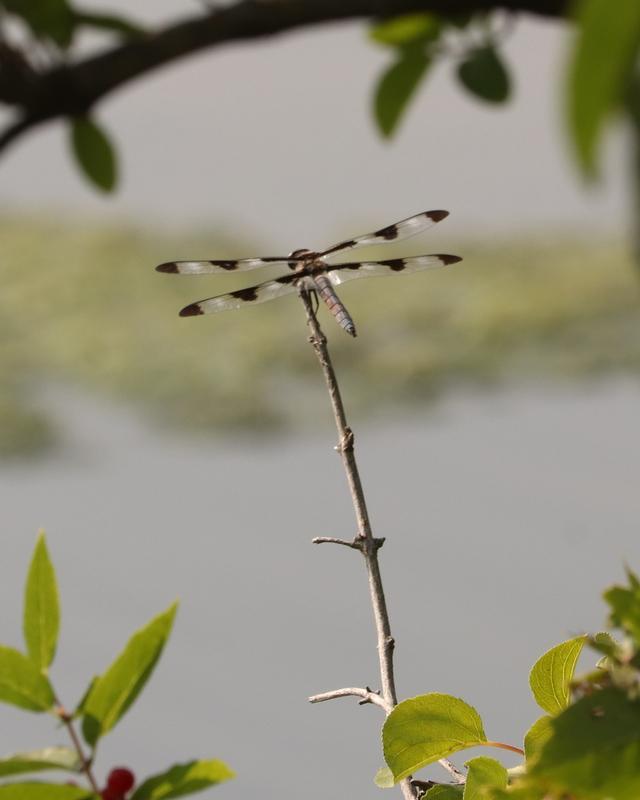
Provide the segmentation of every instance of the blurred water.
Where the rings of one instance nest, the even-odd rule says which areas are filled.
[[[314,707],[305,702],[307,694],[347,685],[377,685],[375,646],[363,567],[355,551],[309,544],[315,534],[352,535],[353,519],[328,415],[302,438],[255,442],[170,438],[148,428],[143,421],[70,392],[57,391],[50,399],[73,441],[68,450],[44,461],[0,468],[3,559],[0,568],[1,642],[20,645],[20,595],[36,529],[45,525],[62,588],[63,630],[53,678],[65,703],[74,704],[92,673],[102,670],[132,631],[179,596],[181,608],[172,640],[147,691],[105,742],[97,763],[101,774],[114,763],[130,764],[140,776],[194,756],[224,758],[238,771],[238,780],[211,792],[211,797],[279,799],[303,793],[312,800],[376,796],[371,777],[381,764],[378,710],[345,700]],[[538,714],[526,687],[528,668],[542,651],[566,637],[603,624],[602,588],[621,577],[623,560],[640,568],[637,477],[640,467],[639,384],[630,380],[562,389],[531,386],[497,393],[458,395],[421,415],[390,417],[356,428],[358,452],[376,534],[387,537],[381,561],[397,646],[397,683],[402,697],[436,689],[462,696],[480,710],[489,737],[515,743]],[[65,741],[51,720],[0,707],[0,752]]]

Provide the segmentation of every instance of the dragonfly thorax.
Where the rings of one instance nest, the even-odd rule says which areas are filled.
[[[299,259],[296,261],[289,261],[289,267],[295,272],[301,272],[309,268],[318,256],[318,253],[305,248],[297,249],[290,253],[288,257],[292,259]],[[304,261],[299,260],[304,258]]]

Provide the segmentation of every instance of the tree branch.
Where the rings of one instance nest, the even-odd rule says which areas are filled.
[[[112,91],[152,70],[204,49],[232,42],[250,40],[282,33],[302,27],[351,19],[376,19],[419,10],[448,14],[488,11],[498,9],[527,12],[552,17],[563,17],[567,10],[570,0],[241,0],[233,5],[215,9],[209,12],[119,44],[99,54],[71,63],[33,72],[26,81],[9,81],[0,66],[0,102],[14,106],[18,111],[17,118],[0,137],[0,152],[25,131],[56,118],[83,115]]]

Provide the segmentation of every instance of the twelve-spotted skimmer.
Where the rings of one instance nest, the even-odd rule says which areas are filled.
[[[161,272],[192,275],[247,271],[265,266],[287,266],[292,272],[260,284],[196,302],[187,306],[180,311],[181,316],[201,315],[261,303],[302,289],[323,299],[341,327],[355,338],[356,332],[353,320],[335,292],[333,286],[360,277],[390,275],[440,267],[460,261],[461,257],[444,254],[434,254],[378,261],[365,261],[331,264],[333,258],[362,246],[371,246],[407,238],[420,233],[446,217],[450,213],[441,209],[423,212],[371,233],[341,242],[321,252],[299,249],[284,257],[251,258],[235,260],[174,261],[161,264],[156,269]]]

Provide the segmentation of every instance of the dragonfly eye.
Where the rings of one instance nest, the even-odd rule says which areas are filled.
[[[301,248],[303,249],[299,249],[295,250],[289,254],[290,259],[291,258],[299,258],[309,254],[313,251],[311,251],[305,248]]]

